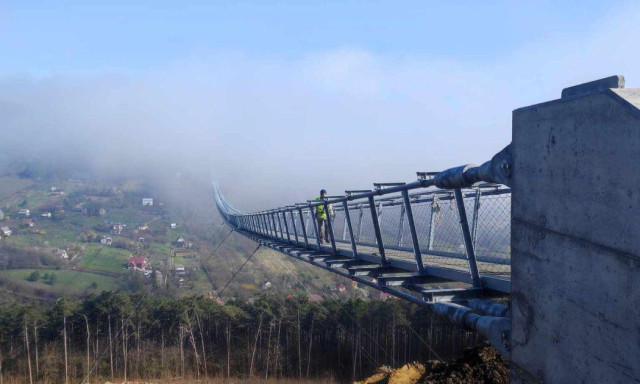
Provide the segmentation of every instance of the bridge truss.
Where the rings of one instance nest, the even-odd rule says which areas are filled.
[[[410,183],[376,183],[373,190],[346,191],[344,196],[330,196],[324,201],[310,200],[303,203],[252,213],[244,212],[234,208],[225,198],[214,182],[214,197],[222,217],[235,231],[265,246],[386,293],[430,308],[454,323],[480,332],[504,353],[508,352],[510,313],[509,306],[488,299],[507,296],[510,292],[510,257],[511,193],[509,188],[501,184],[472,182],[459,176],[469,174],[470,165],[438,173],[418,173],[418,180]],[[330,205],[336,214],[328,223],[329,242],[321,242],[318,235],[319,228],[314,216],[316,208],[322,205],[327,213]]]

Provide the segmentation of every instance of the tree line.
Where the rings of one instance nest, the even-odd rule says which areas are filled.
[[[76,383],[96,381],[96,378],[129,380],[159,378],[251,377],[274,378],[307,378],[332,377],[341,380],[350,380],[365,376],[381,365],[398,366],[407,362],[454,358],[460,355],[463,348],[477,344],[480,336],[442,322],[425,308],[397,300],[376,301],[357,299],[309,302],[306,296],[265,296],[246,302],[230,302],[222,306],[209,297],[169,298],[119,292],[104,292],[81,300],[61,298],[50,308],[21,305],[0,305],[0,383],[13,379],[30,383],[43,382]]]

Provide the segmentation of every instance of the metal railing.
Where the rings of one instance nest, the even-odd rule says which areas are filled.
[[[216,201],[221,213],[236,229],[291,245],[348,257],[354,260],[376,260],[382,265],[402,265],[421,274],[438,270],[441,276],[456,281],[468,281],[475,287],[490,287],[506,293],[509,284],[486,284],[498,280],[508,281],[510,277],[510,216],[511,196],[510,189],[501,185],[486,183],[467,188],[439,189],[432,174],[419,173],[419,180],[411,183],[374,184],[375,189],[368,191],[347,191],[345,196],[333,196],[321,201],[313,201],[252,213],[242,212],[230,206],[216,186]],[[318,225],[314,214],[317,207],[323,205],[326,211],[332,205],[335,215],[328,222],[329,242],[321,243],[318,238]],[[460,273],[467,275],[465,279],[459,279]]]

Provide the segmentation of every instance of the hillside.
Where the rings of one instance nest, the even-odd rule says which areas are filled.
[[[203,295],[218,299],[218,293],[256,248],[255,243],[235,233],[221,221],[216,211],[208,183],[180,175],[148,181],[26,177],[18,173],[0,176],[0,226],[11,232],[0,236],[0,302],[52,302],[63,295],[81,297],[107,290],[133,292],[151,290],[154,294],[172,297]],[[295,292],[316,293],[335,291],[338,285],[347,287],[345,291],[337,293],[343,297],[368,297],[369,291],[351,286],[349,281],[282,255],[270,249],[258,249],[219,298],[224,302],[232,298],[246,300],[272,291],[284,296]]]

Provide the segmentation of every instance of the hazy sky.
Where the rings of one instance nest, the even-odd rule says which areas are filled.
[[[636,48],[640,34],[640,4],[636,2],[549,2],[305,1],[216,2],[212,1],[111,1],[43,2],[24,1],[0,1],[0,155],[56,153],[60,160],[88,162],[98,170],[121,172],[154,170],[171,178],[176,170],[191,169],[208,176],[213,169],[227,198],[239,208],[254,209],[312,199],[321,187],[336,195],[345,189],[369,188],[372,182],[411,181],[417,171],[432,171],[486,160],[510,141],[512,109],[559,97],[562,87],[615,74],[625,74],[628,88],[640,85],[640,54]]]

